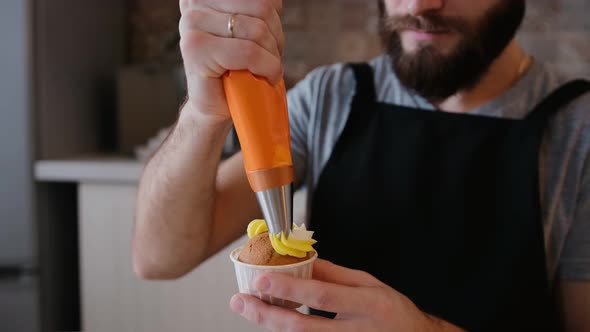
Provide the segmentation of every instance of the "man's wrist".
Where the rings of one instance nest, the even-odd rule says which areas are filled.
[[[208,114],[201,111],[193,104],[187,100],[181,107],[178,123],[179,126],[186,126],[196,128],[209,128],[215,130],[225,130],[230,128],[232,123],[232,118],[214,114]]]

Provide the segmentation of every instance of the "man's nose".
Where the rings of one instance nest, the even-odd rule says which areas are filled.
[[[407,13],[414,16],[420,16],[426,14],[430,12],[441,10],[444,6],[446,0],[406,0],[407,8]]]

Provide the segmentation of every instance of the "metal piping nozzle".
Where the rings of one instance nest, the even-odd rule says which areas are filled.
[[[292,231],[293,213],[293,205],[292,184],[277,187],[255,193],[263,213],[268,229],[271,234],[279,234],[283,232],[287,238]]]

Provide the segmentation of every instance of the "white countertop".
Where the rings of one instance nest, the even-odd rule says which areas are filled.
[[[138,183],[144,166],[143,162],[129,157],[111,156],[97,156],[95,157],[87,157],[59,160],[42,160],[35,163],[34,171],[36,180],[43,182],[88,182],[111,183]]]
[[[58,160],[42,160],[36,162],[34,171],[36,180],[42,182],[94,183],[109,184],[129,184],[134,185],[138,184],[141,175],[144,167],[144,163],[138,160],[128,157],[106,156],[98,156],[96,157],[87,157]],[[306,190],[300,190],[294,193],[294,221],[298,223],[304,222],[305,218],[306,202]]]

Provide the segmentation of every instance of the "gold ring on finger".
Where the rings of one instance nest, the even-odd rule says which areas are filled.
[[[227,26],[228,34],[228,38],[234,38],[235,24],[235,14],[231,14],[229,17],[229,18]]]

